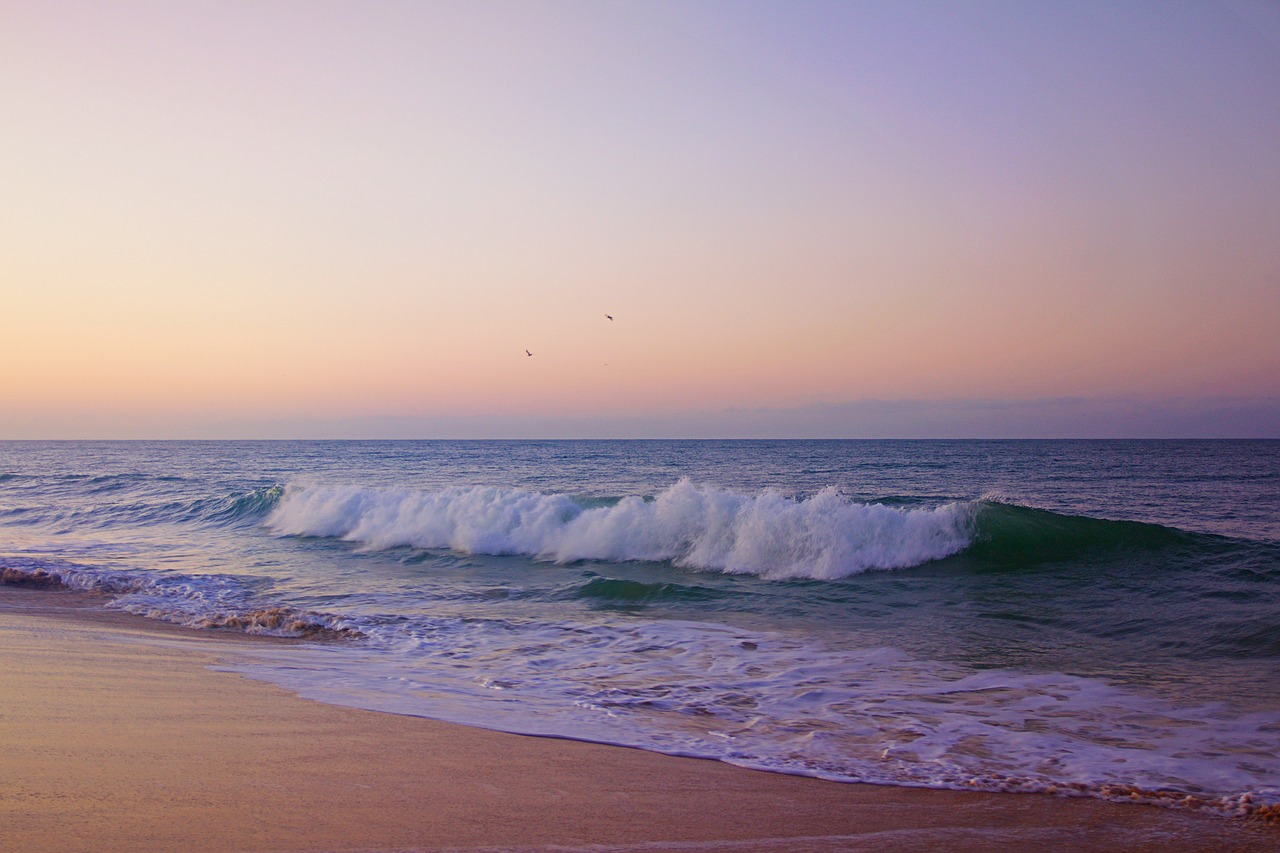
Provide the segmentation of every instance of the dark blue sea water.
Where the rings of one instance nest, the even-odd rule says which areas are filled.
[[[1235,811],[1280,800],[1280,446],[1276,441],[748,441],[369,442],[0,442],[0,567],[56,572],[68,585],[108,592],[105,605],[197,627],[309,636],[310,643],[255,650],[227,665],[317,699],[521,732],[596,740],[841,780],[1099,795]]]

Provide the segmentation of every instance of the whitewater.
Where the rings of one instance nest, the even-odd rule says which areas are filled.
[[[866,570],[910,567],[957,553],[972,543],[972,508],[955,503],[932,509],[897,509],[878,504],[850,504],[832,487],[798,501],[773,490],[745,497],[722,489],[699,487],[684,478],[651,500],[630,496],[606,506],[586,507],[567,496],[491,487],[456,488],[430,492],[398,489],[377,491],[353,487],[289,487],[266,524],[281,533],[341,538],[379,549],[401,546],[495,555],[513,554],[566,563],[582,560],[670,562],[680,567],[754,574],[769,578],[835,579]]]
[[[1280,800],[1280,442],[681,442],[0,442],[0,566],[18,583],[55,577],[58,585],[102,592],[104,605],[198,629],[302,637],[302,644],[256,646],[226,666],[321,701],[531,734],[593,740],[843,781],[1098,796],[1241,815]]]

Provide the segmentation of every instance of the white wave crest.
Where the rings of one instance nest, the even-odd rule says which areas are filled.
[[[690,568],[784,578],[836,579],[868,570],[912,567],[957,553],[973,542],[974,504],[964,503],[909,509],[849,502],[831,488],[800,501],[772,491],[742,495],[681,480],[652,500],[629,496],[610,506],[584,508],[568,496],[505,488],[475,486],[428,491],[329,485],[290,485],[266,522],[280,534],[337,537],[376,549],[405,546],[448,549],[472,554],[521,555],[550,560],[667,561]]]

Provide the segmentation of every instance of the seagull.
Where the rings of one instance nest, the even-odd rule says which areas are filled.
[[[525,351],[527,356],[531,357],[533,355],[530,351],[526,349]]]
[[[614,319],[612,315],[607,314],[605,315],[608,320],[613,321]]]

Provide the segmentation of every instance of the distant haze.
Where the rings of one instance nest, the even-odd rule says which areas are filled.
[[[1273,2],[855,3],[795,2],[11,2],[0,11],[0,438],[327,437],[1280,437],[1280,6]]]

